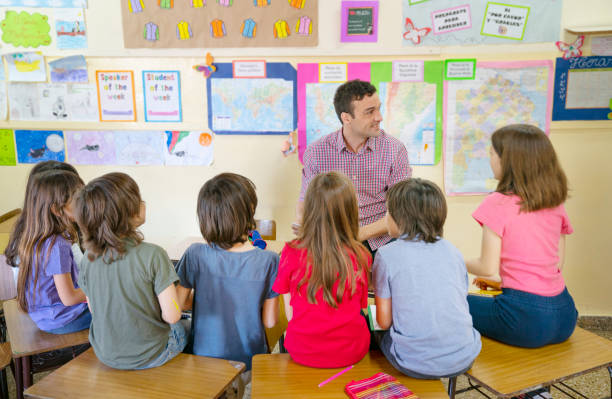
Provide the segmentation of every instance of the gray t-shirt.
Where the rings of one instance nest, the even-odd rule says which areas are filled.
[[[279,256],[273,252],[257,248],[244,252],[230,252],[213,245],[197,243],[190,246],[177,265],[181,286],[195,289],[192,330],[193,338],[193,354],[242,361],[250,369],[252,355],[267,352],[264,327],[262,321],[262,307],[265,300],[279,295],[271,290],[278,271]]]
[[[124,257],[109,264],[104,263],[101,257],[89,262],[87,251],[83,257],[78,281],[88,298],[92,313],[92,321],[89,338],[97,356],[104,364],[117,369],[132,369],[145,366],[158,357],[167,345],[170,327],[161,317],[161,310],[157,296],[172,284],[179,280],[166,252],[159,246],[144,242],[136,246],[128,246]]]
[[[390,336],[392,341],[391,352],[398,364],[404,368],[425,375],[448,375],[461,371],[469,366],[480,352],[481,346],[480,334],[474,329],[467,301],[468,280],[466,268],[461,254],[451,243],[444,239],[431,243],[399,239],[380,248],[376,255],[373,266],[373,277],[377,298],[392,298],[392,311],[393,323],[390,329]]]

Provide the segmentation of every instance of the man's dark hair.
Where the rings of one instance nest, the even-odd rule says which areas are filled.
[[[371,83],[355,79],[346,82],[338,87],[334,96],[334,105],[336,113],[341,123],[342,123],[341,114],[344,112],[349,113],[353,118],[354,116],[352,102],[356,100],[358,101],[362,99],[366,96],[370,96],[377,92],[376,87],[371,84]]]

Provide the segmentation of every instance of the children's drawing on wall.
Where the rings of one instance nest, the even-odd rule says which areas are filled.
[[[51,82],[56,83],[87,83],[88,81],[87,65],[84,56],[80,55],[76,55],[74,56],[65,57],[54,61],[49,62]]]
[[[65,162],[64,137],[62,131],[15,130],[15,138],[17,150],[18,163],[36,163],[41,161],[52,160]]]
[[[97,99],[96,86],[92,84],[72,84],[67,86],[67,95],[65,101],[69,116],[70,121],[98,121],[98,104]]]
[[[57,45],[58,49],[80,49],[87,48],[87,40],[85,18],[83,9],[66,9],[62,10],[57,10],[55,13]]]
[[[166,151],[166,136],[163,131],[115,131],[116,163],[119,165],[163,165]]]
[[[2,34],[1,38],[4,43],[10,44],[16,47],[30,47],[35,48],[41,46],[47,46],[51,44],[50,27],[48,20],[48,16],[37,12],[31,14],[25,11],[19,11],[7,10],[3,19],[0,24],[2,30]]]
[[[40,120],[40,106],[37,88],[35,84],[23,83],[17,83],[13,82],[9,83],[8,94],[10,109],[10,120],[18,120],[31,121]]]
[[[181,122],[182,118],[180,80],[180,75],[179,71],[143,71],[143,87],[145,106],[145,118],[146,122]]]
[[[115,139],[113,131],[66,131],[65,136],[68,162],[75,164],[88,165],[110,165],[116,163],[116,158]]]
[[[10,6],[25,7],[33,7],[56,8],[87,8],[87,0],[1,0],[1,5],[6,7]]]
[[[14,139],[12,130],[4,129],[0,129],[0,165],[8,166],[12,166],[16,165],[15,148]]]
[[[6,82],[4,68],[0,61],[0,120],[5,120],[7,116],[7,108],[8,102]]]
[[[47,80],[46,73],[46,69],[43,55],[39,52],[21,52],[19,53],[4,54],[4,58],[7,64],[8,70],[9,81],[18,82],[43,82]]]
[[[96,71],[96,77],[98,90],[99,112],[100,121],[104,122],[109,121],[136,121],[135,105],[133,75],[133,71]]]
[[[175,165],[179,166],[186,165],[203,165],[208,166],[212,164],[213,160],[213,134],[208,132],[190,131],[166,131],[166,146],[167,150],[165,154],[165,165]]]

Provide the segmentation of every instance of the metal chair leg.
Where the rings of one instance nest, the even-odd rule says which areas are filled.
[[[448,394],[450,399],[454,399],[455,397],[456,392],[457,376],[453,377],[450,377],[448,383]]]

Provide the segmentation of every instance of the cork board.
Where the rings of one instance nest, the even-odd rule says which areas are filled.
[[[318,45],[318,0],[121,0],[124,41],[125,48],[178,48],[251,47],[313,47]]]

